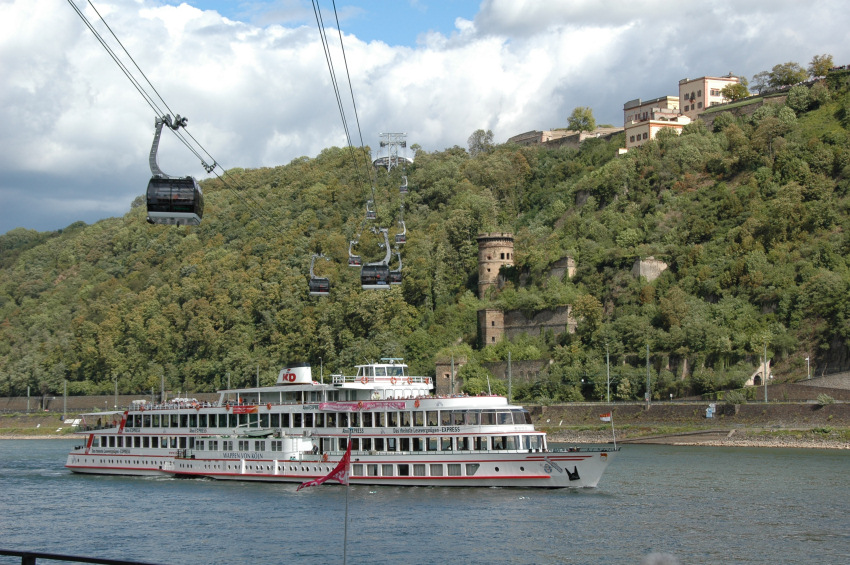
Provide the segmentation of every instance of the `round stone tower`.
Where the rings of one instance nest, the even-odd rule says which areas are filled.
[[[480,299],[485,298],[488,289],[499,286],[499,271],[502,265],[514,266],[513,255],[514,242],[513,235],[509,233],[484,233],[477,236],[479,250],[478,254],[479,274],[478,290]]]

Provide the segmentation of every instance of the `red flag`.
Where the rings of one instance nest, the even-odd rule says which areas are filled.
[[[351,441],[349,441],[347,449],[343,457],[337,465],[329,474],[324,477],[302,483],[298,488],[297,491],[307,487],[319,485],[331,479],[337,481],[341,484],[348,484],[349,478],[349,474],[351,447]]]
[[[611,412],[607,412],[609,413],[601,414],[599,415],[600,419],[605,422],[607,422],[611,421]]]

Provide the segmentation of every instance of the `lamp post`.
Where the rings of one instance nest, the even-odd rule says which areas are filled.
[[[118,379],[116,375],[115,377],[114,375],[113,380],[115,386],[114,399],[114,409],[117,409],[118,383]]]
[[[767,360],[767,356],[766,352],[767,342],[764,342],[764,356],[763,375],[764,387],[765,399],[765,403],[769,402],[768,401],[767,383],[768,377]]]
[[[606,341],[606,354],[607,376],[607,401],[610,405],[610,362],[609,347]]]
[[[805,360],[807,364],[807,380],[811,379],[810,378],[810,358],[808,357],[807,356]]]

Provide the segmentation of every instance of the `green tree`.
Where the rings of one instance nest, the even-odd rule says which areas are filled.
[[[824,77],[831,68],[835,66],[834,64],[832,55],[826,54],[815,55],[809,64],[808,71],[809,76],[813,78],[820,77]]]
[[[592,131],[596,129],[596,121],[593,115],[592,109],[589,107],[576,107],[572,112],[568,119],[568,129],[581,132],[584,131]]]
[[[480,154],[490,152],[493,148],[494,133],[490,130],[485,131],[482,129],[478,129],[469,136],[468,141],[469,154],[474,157]]]
[[[806,80],[808,74],[797,62],[788,62],[775,65],[770,72],[768,81],[768,85],[772,87],[777,87],[793,85]]]
[[[755,74],[752,79],[752,86],[759,94],[769,85],[770,79],[770,73],[767,71],[762,71]]]
[[[739,83],[734,83],[732,84],[728,84],[721,89],[721,95],[726,99],[730,101],[735,101],[746,97],[750,94],[746,85]]]

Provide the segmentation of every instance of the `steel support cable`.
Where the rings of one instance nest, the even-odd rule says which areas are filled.
[[[334,12],[344,64],[350,92],[355,120],[361,145],[359,147],[365,147],[361,128],[351,79],[341,31],[341,27],[339,23],[335,0],[332,1]],[[367,157],[366,162],[366,168],[367,176],[370,180],[370,185],[372,196],[373,204],[377,207],[375,196],[375,188],[377,181],[376,176],[371,174],[371,162]]]
[[[167,114],[158,105],[154,99],[146,90],[122,61],[80,9],[72,0],[68,0],[68,2],[86,26],[91,32],[158,117]],[[225,170],[210,153],[187,131],[185,132],[195,143],[213,162],[212,166],[208,166],[205,160],[180,131],[169,128],[187,148],[194,155],[199,159],[208,173],[213,173],[224,183],[226,188],[231,189],[249,210],[261,216],[268,221],[273,221],[260,204],[247,194],[243,194],[234,188],[220,175],[214,171],[216,166]],[[151,88],[168,111],[173,114],[169,106],[150,81],[129,52],[93,4],[88,0],[89,4],[118,43]],[[246,201],[253,200],[253,206]]]
[[[346,119],[335,70],[330,52],[329,42],[326,35],[320,7],[318,5],[318,0],[312,0],[314,12],[328,67],[343,126],[350,151],[350,153],[355,173],[360,170],[355,153],[348,124]],[[371,187],[372,203],[377,214],[377,206],[374,195],[374,187]],[[350,78],[347,69],[347,61],[346,63],[346,72],[352,94],[352,101],[354,101]],[[358,183],[363,183],[358,174],[355,178]],[[344,58],[344,47],[342,44],[342,39],[340,34],[341,49],[342,47]],[[360,134],[362,148],[362,132]],[[336,8],[334,3],[334,10],[336,16]],[[356,115],[356,103],[354,106]],[[356,238],[359,240],[359,233]],[[337,16],[337,26],[339,26]],[[359,119],[358,121],[358,131],[359,129]]]

